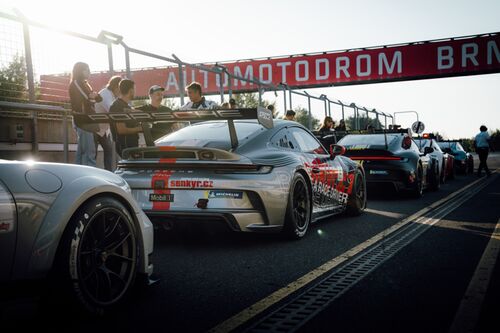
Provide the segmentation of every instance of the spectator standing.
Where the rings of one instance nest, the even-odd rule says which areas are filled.
[[[336,131],[346,131],[346,125],[344,119],[342,119],[339,121],[339,125],[336,127],[335,128]]]
[[[104,167],[106,170],[113,171],[113,142],[111,134],[110,125],[108,124],[99,124],[100,130],[95,134],[96,144],[96,152],[97,150],[97,145],[100,144],[103,150]],[[108,113],[113,103],[119,95],[119,84],[122,79],[120,76],[112,76],[108,82],[107,86],[100,91],[99,94],[102,98],[102,102],[96,103],[95,108],[96,113]]]
[[[285,120],[294,121],[295,121],[295,115],[296,115],[295,111],[291,110],[287,110],[289,111],[286,111],[286,113],[284,117]]]
[[[481,176],[482,169],[484,169],[488,177],[492,174],[491,173],[487,165],[487,160],[489,152],[490,142],[490,137],[487,131],[487,127],[483,125],[480,128],[480,132],[475,136],[474,143],[474,147],[479,157],[480,162],[477,173],[478,177],[482,177]]]
[[[171,112],[171,109],[161,104],[163,100],[163,93],[165,89],[158,85],[152,85],[149,90],[149,103],[136,109],[148,112]],[[172,132],[172,122],[157,122],[152,125],[151,132],[152,140],[155,140],[171,132]]]
[[[217,107],[217,105],[214,101],[206,100],[204,96],[202,96],[202,89],[201,85],[197,82],[193,82],[187,86],[186,89],[190,101],[181,107],[181,110],[204,109],[212,109]]]
[[[137,122],[130,122],[128,123],[117,123],[111,126],[111,131],[114,132],[113,136],[116,140],[115,144],[117,153],[122,157],[123,150],[127,148],[138,147],[139,143],[139,138],[138,133],[142,132],[142,126]],[[134,81],[128,79],[124,79],[119,83],[120,97],[113,102],[110,108],[110,113],[123,113],[130,112],[131,110],[129,103],[133,100],[135,92],[135,85]]]
[[[77,113],[88,114],[96,113],[94,107],[96,102],[101,102],[102,98],[98,93],[94,92],[88,81],[90,74],[90,69],[87,63],[77,62],[73,67],[69,89],[69,93],[72,111]],[[78,141],[75,163],[78,164],[96,167],[96,155],[95,132],[99,131],[98,125],[93,128],[93,126],[85,127],[85,130],[74,125],[74,127],[77,133]]]
[[[277,114],[276,115],[274,105],[269,105],[268,104],[267,109],[271,111],[274,119],[276,118]]]
[[[335,123],[331,117],[327,116],[328,117],[325,117],[322,125],[319,130],[320,135],[324,136],[325,135],[329,134],[330,132],[334,130],[335,124]]]
[[[229,108],[232,109],[237,109],[238,107],[238,106],[234,98],[230,98],[229,101]]]

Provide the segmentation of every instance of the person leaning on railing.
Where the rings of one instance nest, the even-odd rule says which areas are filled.
[[[104,168],[109,171],[113,171],[113,142],[109,124],[99,124],[100,130],[95,134],[96,144],[96,150],[99,143],[102,147],[103,151]],[[99,94],[102,98],[102,102],[96,103],[95,107],[96,113],[108,113],[112,104],[119,95],[119,84],[122,79],[120,76],[114,76],[110,78],[106,87],[99,91]]]
[[[69,89],[69,93],[72,111],[77,113],[90,114],[95,113],[94,106],[96,102],[101,102],[102,98],[98,93],[94,92],[87,80],[90,78],[90,69],[87,63],[77,62],[73,68]],[[96,148],[95,133],[99,131],[99,126],[96,124],[92,126],[85,127],[85,130],[74,125],[78,138],[78,143],[75,161],[76,164],[91,166],[96,166],[96,156],[97,152]]]

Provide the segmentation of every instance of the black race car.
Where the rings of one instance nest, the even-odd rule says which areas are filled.
[[[414,197],[421,197],[424,189],[436,190],[440,187],[439,169],[438,161],[429,155],[434,151],[432,147],[426,147],[422,153],[413,140],[407,129],[397,130],[379,130],[348,132],[349,133],[337,142],[347,149],[345,155],[362,164],[366,173],[367,186],[380,185],[389,185],[397,191],[410,191]]]
[[[455,168],[458,173],[467,174],[472,174],[474,170],[474,163],[473,156],[463,148],[459,140],[448,140],[444,141],[437,142],[443,152],[453,155],[455,159],[455,163],[454,164]]]

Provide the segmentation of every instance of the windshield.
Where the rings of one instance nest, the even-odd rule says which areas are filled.
[[[453,150],[454,151],[465,151],[460,144],[461,143],[455,142],[438,142],[439,147],[442,149],[449,148]]]
[[[183,146],[213,146],[213,143],[221,143],[230,145],[230,137],[227,121],[211,121],[209,122],[204,122],[185,127],[175,132],[169,134],[155,141],[155,144],[161,146],[175,143],[176,145]],[[246,140],[249,136],[258,131],[263,131],[265,128],[256,122],[235,122],[235,125],[237,137],[240,143]]]
[[[386,142],[383,134],[373,134],[371,135],[348,135],[341,139],[338,143],[339,144],[347,147],[356,146],[359,148],[368,149],[375,146],[385,146]],[[387,145],[389,146],[399,138],[400,134],[386,134],[387,138]]]
[[[431,143],[429,139],[417,139],[419,138],[415,139],[414,140],[420,150],[425,147],[430,147],[431,145]]]

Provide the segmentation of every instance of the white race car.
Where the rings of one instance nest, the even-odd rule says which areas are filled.
[[[93,313],[101,313],[120,302],[131,288],[138,273],[149,277],[153,268],[150,258],[153,251],[153,228],[150,221],[133,199],[128,184],[120,177],[110,172],[92,167],[52,163],[32,163],[0,160],[0,280],[2,284],[16,281],[40,279],[50,276],[51,286],[55,286],[65,296]]]

